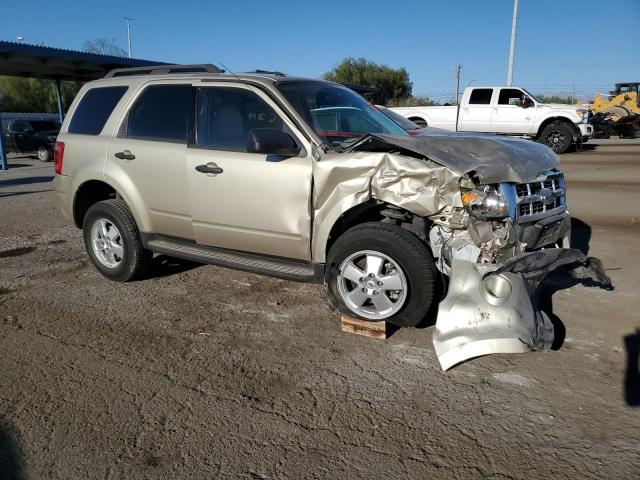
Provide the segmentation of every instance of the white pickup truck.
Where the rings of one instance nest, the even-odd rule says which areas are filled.
[[[593,128],[588,122],[588,110],[575,105],[555,104],[545,104],[524,89],[515,87],[469,87],[465,89],[460,106],[402,107],[391,109],[420,126],[436,127],[453,131],[488,132],[531,138],[547,145],[557,153],[564,153],[579,143],[586,142],[593,133]]]

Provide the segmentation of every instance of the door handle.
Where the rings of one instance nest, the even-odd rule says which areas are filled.
[[[201,173],[217,175],[223,173],[223,169],[218,166],[214,163],[209,163],[205,165],[199,165],[195,167],[195,170]]]
[[[135,155],[134,155],[128,150],[123,150],[125,151],[115,153],[114,156],[119,159],[131,160],[135,159]]]

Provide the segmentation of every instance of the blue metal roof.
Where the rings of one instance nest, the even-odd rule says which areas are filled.
[[[54,79],[62,80],[89,81],[104,77],[110,71],[117,68],[127,68],[167,64],[165,62],[114,56],[48,47],[12,42],[0,41],[0,75]]]

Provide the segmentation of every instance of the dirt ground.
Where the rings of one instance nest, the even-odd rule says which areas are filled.
[[[385,342],[339,332],[338,318],[324,306],[319,287],[157,257],[153,279],[129,284],[110,283],[93,268],[85,254],[80,231],[66,224],[58,213],[51,187],[52,166],[24,157],[10,159],[11,170],[0,175],[0,479],[293,478],[384,478],[503,479],[560,478],[635,479],[640,475],[640,331],[640,140],[591,143],[588,150],[561,156],[561,168],[566,171],[576,246],[602,259],[617,287],[614,293],[577,284],[567,289],[566,277],[554,276],[548,284],[553,296],[548,306],[558,325],[558,351],[481,357],[442,373],[431,342],[433,327],[402,329]]]

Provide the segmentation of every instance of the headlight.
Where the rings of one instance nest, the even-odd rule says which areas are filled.
[[[509,204],[502,195],[498,185],[478,185],[474,190],[462,190],[461,194],[462,202],[471,216],[482,220],[506,218],[509,214]]]

